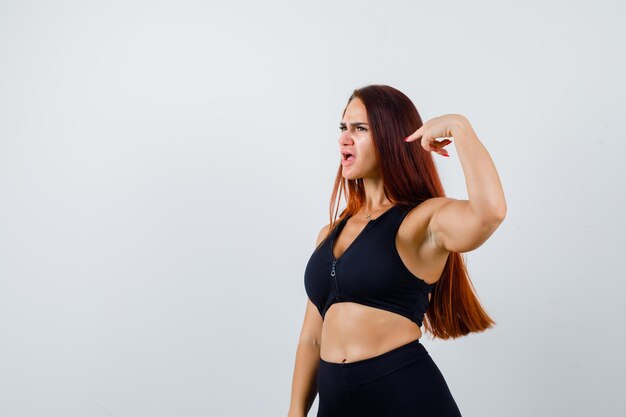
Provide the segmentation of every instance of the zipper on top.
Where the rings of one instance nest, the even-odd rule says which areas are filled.
[[[337,281],[336,274],[335,266],[337,262],[337,260],[333,260],[331,272],[330,274],[333,281],[335,292],[335,299],[336,301],[339,300],[339,293]]]
[[[339,301],[339,291],[335,266],[338,261],[342,259],[345,254],[349,251],[368,230],[370,226],[389,213],[396,207],[392,206],[376,218],[368,221],[365,226],[339,257],[340,258],[335,258],[333,250],[336,236],[342,231],[349,217],[344,218],[342,222],[335,230],[330,239],[329,245],[329,249],[332,260],[332,266],[330,274],[332,279],[335,291],[335,300]]]

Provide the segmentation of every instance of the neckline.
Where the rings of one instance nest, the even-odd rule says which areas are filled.
[[[336,263],[348,252],[361,237],[371,225],[384,217],[389,213],[398,206],[392,205],[391,207],[382,213],[377,217],[373,219],[368,220],[363,228],[357,235],[354,240],[350,243],[339,257],[335,259],[334,250],[334,244],[337,237],[340,234],[348,219],[353,216],[346,216],[340,223],[331,237],[329,248],[332,260]]]

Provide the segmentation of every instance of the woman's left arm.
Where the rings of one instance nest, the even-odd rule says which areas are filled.
[[[494,232],[505,217],[507,208],[503,190],[496,168],[488,152],[478,138],[466,116],[456,114],[449,114],[429,120],[417,131],[407,138],[415,140],[421,137],[421,143],[424,149],[448,156],[444,148],[451,140],[435,141],[439,137],[452,137],[465,175],[469,201],[443,197],[438,199],[443,201],[432,214],[428,228],[429,235],[437,245],[446,250],[462,253],[470,251],[482,245]]]

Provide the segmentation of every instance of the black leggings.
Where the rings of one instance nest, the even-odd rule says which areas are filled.
[[[327,362],[320,358],[317,379],[319,397],[317,417],[459,417],[461,414],[445,380],[439,369],[424,346],[417,339],[413,341],[373,357],[353,362],[343,363]]]

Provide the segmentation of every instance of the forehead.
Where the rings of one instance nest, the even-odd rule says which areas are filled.
[[[366,108],[360,99],[354,97],[347,106],[342,121],[358,121],[367,122]]]

